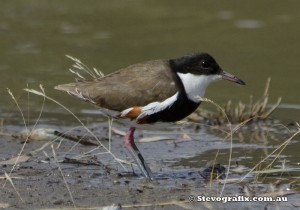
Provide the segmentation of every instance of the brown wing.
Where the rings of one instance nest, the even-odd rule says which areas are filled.
[[[91,102],[101,107],[112,110],[121,111],[127,108],[135,106],[144,106],[155,101],[162,101],[175,94],[177,90],[173,79],[171,70],[167,61],[159,60],[155,60],[139,64],[132,65],[99,79],[90,81],[82,81],[74,83],[58,85],[54,88],[66,92],[83,100]]]

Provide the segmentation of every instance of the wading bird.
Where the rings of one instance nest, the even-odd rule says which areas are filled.
[[[222,79],[237,83],[241,85],[246,85],[243,81],[223,70],[218,64],[213,57],[206,53],[196,53],[198,54],[186,55],[175,59],[163,60],[154,60],[132,65],[100,78],[89,80],[80,80],[74,83],[58,85],[55,89],[66,92],[71,95],[100,107],[103,112],[115,118],[128,118],[135,121],[138,124],[152,124],[158,122],[173,122],[178,121],[186,117],[197,109],[201,102],[201,97],[204,97],[207,86],[211,83]],[[134,134],[135,128],[131,126],[124,139],[125,145],[134,158],[145,177],[152,178],[152,173],[145,163],[143,158],[134,142]],[[110,110],[117,111],[117,114],[110,115]]]

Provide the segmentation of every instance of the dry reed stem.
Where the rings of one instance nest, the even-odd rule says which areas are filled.
[[[65,177],[63,172],[61,168],[59,163],[58,162],[55,150],[53,144],[51,144],[51,147],[54,160],[56,164],[63,179],[68,192],[71,199],[72,203],[74,207],[75,209],[76,207],[73,196],[70,189]]]
[[[220,109],[217,110],[217,113],[204,112],[198,109],[198,114],[213,123],[219,125],[223,125],[226,121],[230,120],[231,123],[234,124],[247,121],[249,122],[255,120],[264,120],[268,118],[279,105],[282,99],[280,96],[277,101],[277,102],[268,109],[267,110],[269,99],[269,90],[271,78],[268,78],[266,84],[262,97],[255,102],[253,100],[253,96],[250,96],[248,105],[240,101],[234,106],[230,100]]]
[[[119,160],[110,150],[110,148],[108,148],[103,144],[102,143],[92,131],[88,128],[85,125],[74,113],[65,106],[59,102],[52,98],[46,95],[45,92],[41,92],[33,89],[23,89],[26,91],[35,94],[39,96],[42,96],[51,101],[55,103],[60,106],[73,116],[81,125],[90,135],[98,141],[99,145],[111,155],[126,171],[126,168]],[[111,130],[111,127],[108,129]]]
[[[274,162],[280,155],[282,152],[294,137],[298,135],[300,132],[300,127],[298,127],[298,131],[297,131],[294,133],[286,140],[275,149],[267,156],[264,158],[258,163],[243,177],[242,178],[239,182],[241,182],[248,176],[252,173],[259,167],[260,167],[262,163],[266,161],[267,159],[272,158],[271,156],[277,152],[279,150],[278,154],[276,156],[272,161],[266,168],[270,167]],[[260,170],[258,171],[262,171],[264,170]]]
[[[20,157],[23,152],[27,142],[29,140],[30,134],[25,118],[22,110],[18,103],[17,99],[16,99],[11,91],[7,87],[7,90],[9,94],[15,103],[18,108],[19,111],[22,117],[23,122],[26,130],[26,133],[28,133],[21,149],[21,150],[18,155],[15,163],[9,173],[8,176],[11,176],[12,171],[13,172]],[[42,114],[45,102],[45,98],[44,96],[42,106],[37,120],[33,127],[33,131],[36,126],[38,122],[39,121]],[[6,180],[3,185],[3,188],[6,184]],[[41,87],[42,91],[44,91],[43,87],[42,89]]]
[[[100,78],[104,76],[104,75],[101,71],[96,69],[97,68],[90,68],[80,60],[69,55],[67,55],[65,56],[75,62],[72,67],[75,69],[69,69],[69,71],[77,76],[81,79],[85,80],[86,78],[78,71],[80,71],[87,74],[94,79]]]
[[[10,175],[5,172],[5,175],[4,173],[6,180],[8,180],[16,193],[20,200],[24,203],[24,200],[22,198],[20,194],[16,188],[10,176]]]

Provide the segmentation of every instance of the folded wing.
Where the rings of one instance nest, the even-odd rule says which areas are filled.
[[[104,77],[93,80],[83,80],[74,83],[59,85],[54,88],[68,93],[71,95],[94,104],[100,107],[117,111],[121,111],[130,107],[139,106],[145,106],[150,103],[163,101],[175,94],[177,90],[168,61],[156,60],[138,64],[132,65]]]

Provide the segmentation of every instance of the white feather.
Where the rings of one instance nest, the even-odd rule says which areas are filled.
[[[153,102],[143,107],[142,106],[141,113],[136,120],[138,120],[146,116],[148,116],[161,111],[168,108],[169,107],[176,101],[178,94],[178,92],[172,96],[169,98],[168,98],[162,102]]]
[[[133,110],[132,106],[131,108],[126,109],[124,110],[120,113],[120,117],[125,117],[129,112]]]
[[[181,73],[178,73],[178,75],[182,81],[186,93],[188,98],[194,102],[198,102],[202,99],[199,97],[204,97],[205,91],[207,87],[211,82],[222,79],[221,75],[194,75],[189,73],[185,74]],[[137,118],[136,120],[138,121],[143,118],[150,115],[154,114],[166,109],[172,105],[174,104],[177,99],[178,95],[178,91],[174,95],[168,98],[162,102],[153,102],[145,106],[141,107],[141,113]],[[121,112],[121,116],[123,116],[130,112],[132,109],[132,107]]]
[[[188,98],[191,100],[195,102],[199,102],[201,99],[198,97],[204,97],[207,86],[214,81],[221,80],[223,76],[219,75],[196,75],[189,73],[183,74],[185,73],[177,73],[180,78],[182,82],[186,93]]]

